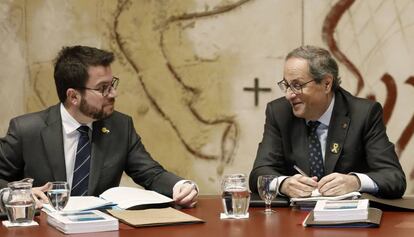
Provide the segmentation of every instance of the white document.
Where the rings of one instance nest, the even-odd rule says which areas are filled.
[[[107,190],[100,195],[101,198],[106,200],[117,204],[119,208],[126,209],[136,206],[154,204],[166,204],[174,201],[170,198],[156,192],[132,187],[115,187]]]
[[[115,204],[107,200],[105,200],[101,198],[93,196],[70,196],[67,204],[63,210],[61,211],[66,212],[72,212],[79,211],[90,210],[114,206]],[[56,210],[49,204],[43,204],[44,209],[46,209],[46,212],[55,212]]]
[[[343,195],[335,196],[322,196],[318,191],[314,191],[316,192],[313,192],[311,197],[299,198],[291,198],[290,200],[291,204],[293,202],[306,202],[324,200],[339,200],[352,199],[356,199],[360,197],[361,195],[361,193],[357,192],[353,192],[347,193]]]

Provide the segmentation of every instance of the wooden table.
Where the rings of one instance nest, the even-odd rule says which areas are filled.
[[[339,237],[343,236],[356,237],[383,237],[381,236],[393,237],[414,236],[414,212],[384,212],[380,228],[305,228],[300,224],[308,212],[293,210],[290,208],[273,208],[277,211],[271,215],[266,215],[262,212],[263,208],[249,208],[250,218],[245,220],[219,220],[219,214],[222,210],[221,201],[218,196],[201,196],[197,208],[183,210],[184,212],[202,219],[207,223],[199,224],[181,225],[158,227],[133,228],[121,223],[119,231],[78,234],[76,235],[65,235],[47,224],[46,215],[42,213],[41,216],[34,218],[40,225],[36,227],[14,228],[7,229],[3,226],[0,227],[0,237],[7,237],[27,236],[34,237],[65,236],[72,236],[125,237],[160,237],[164,236],[175,237],[195,236],[198,237],[211,237],[230,236],[241,237],[245,236],[254,237],[272,236],[289,237],[315,236],[320,237]]]

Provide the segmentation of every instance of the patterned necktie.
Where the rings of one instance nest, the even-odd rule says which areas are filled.
[[[89,174],[90,168],[91,148],[91,144],[89,138],[89,126],[81,126],[77,129],[80,134],[77,148],[76,157],[73,175],[71,195],[74,196],[82,196],[87,194],[88,188]]]
[[[308,132],[308,141],[310,169],[311,177],[316,176],[317,176],[319,181],[324,175],[324,167],[322,154],[321,149],[321,145],[318,137],[316,131],[317,127],[321,124],[317,121],[309,121],[308,124],[309,129]]]

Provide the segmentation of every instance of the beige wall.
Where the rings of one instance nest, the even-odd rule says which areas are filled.
[[[113,66],[114,74],[121,78],[118,92],[117,109],[133,116],[136,128],[153,157],[170,170],[199,183],[203,194],[217,193],[222,174],[237,172],[249,174],[263,130],[265,105],[269,101],[282,95],[275,85],[282,77],[283,59],[287,52],[302,44],[311,44],[328,47],[327,41],[331,36],[339,50],[330,49],[340,60],[340,72],[344,87],[353,93],[363,97],[374,94],[376,99],[387,108],[389,119],[387,125],[388,133],[392,141],[399,144],[400,160],[410,181],[407,193],[414,193],[411,176],[413,166],[414,142],[407,128],[413,119],[414,109],[410,102],[414,99],[414,82],[406,80],[414,75],[414,4],[412,0],[356,1],[348,7],[347,0],[341,1],[345,7],[338,7],[335,0],[252,0],[248,1],[222,0],[139,0],[133,1],[95,0],[85,1],[81,0],[61,1],[54,0],[4,1],[0,2],[0,99],[0,132],[5,135],[10,118],[26,112],[36,111],[58,102],[53,83],[52,61],[61,46],[78,44],[89,45],[108,49],[116,53],[117,59]],[[270,93],[261,93],[258,106],[254,105],[253,93],[243,91],[243,87],[252,87],[254,78],[260,78],[260,86],[273,88]],[[389,74],[388,80],[381,80],[385,72]],[[358,90],[358,83],[361,79],[364,83]],[[132,184],[130,180],[124,179],[124,184]],[[351,63],[344,63],[345,56]]]

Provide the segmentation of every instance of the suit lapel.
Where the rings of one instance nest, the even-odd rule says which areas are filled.
[[[63,144],[62,125],[60,111],[60,104],[54,106],[49,110],[48,115],[46,122],[47,126],[41,131],[41,136],[43,143],[44,148],[50,165],[54,180],[59,181],[66,181],[66,172],[64,150]]]
[[[342,152],[342,150],[348,131],[349,126],[351,121],[348,115],[348,108],[345,100],[342,93],[337,92],[335,98],[335,102],[329,127],[327,140],[326,144],[325,159],[325,171],[327,175],[333,172],[337,162]]]
[[[307,140],[307,129],[306,124],[304,119],[299,119],[301,118],[294,117],[292,126],[291,137],[292,151],[293,155],[292,160],[294,160],[297,166],[302,169],[302,170],[308,174],[310,173],[310,168],[308,155],[307,148],[308,147]]]
[[[105,121],[98,121],[93,123],[92,141],[91,162],[88,192],[89,196],[95,193],[101,173],[102,167],[105,159],[105,155],[107,155],[107,151],[106,147],[109,147],[110,137],[110,126],[105,125]]]

